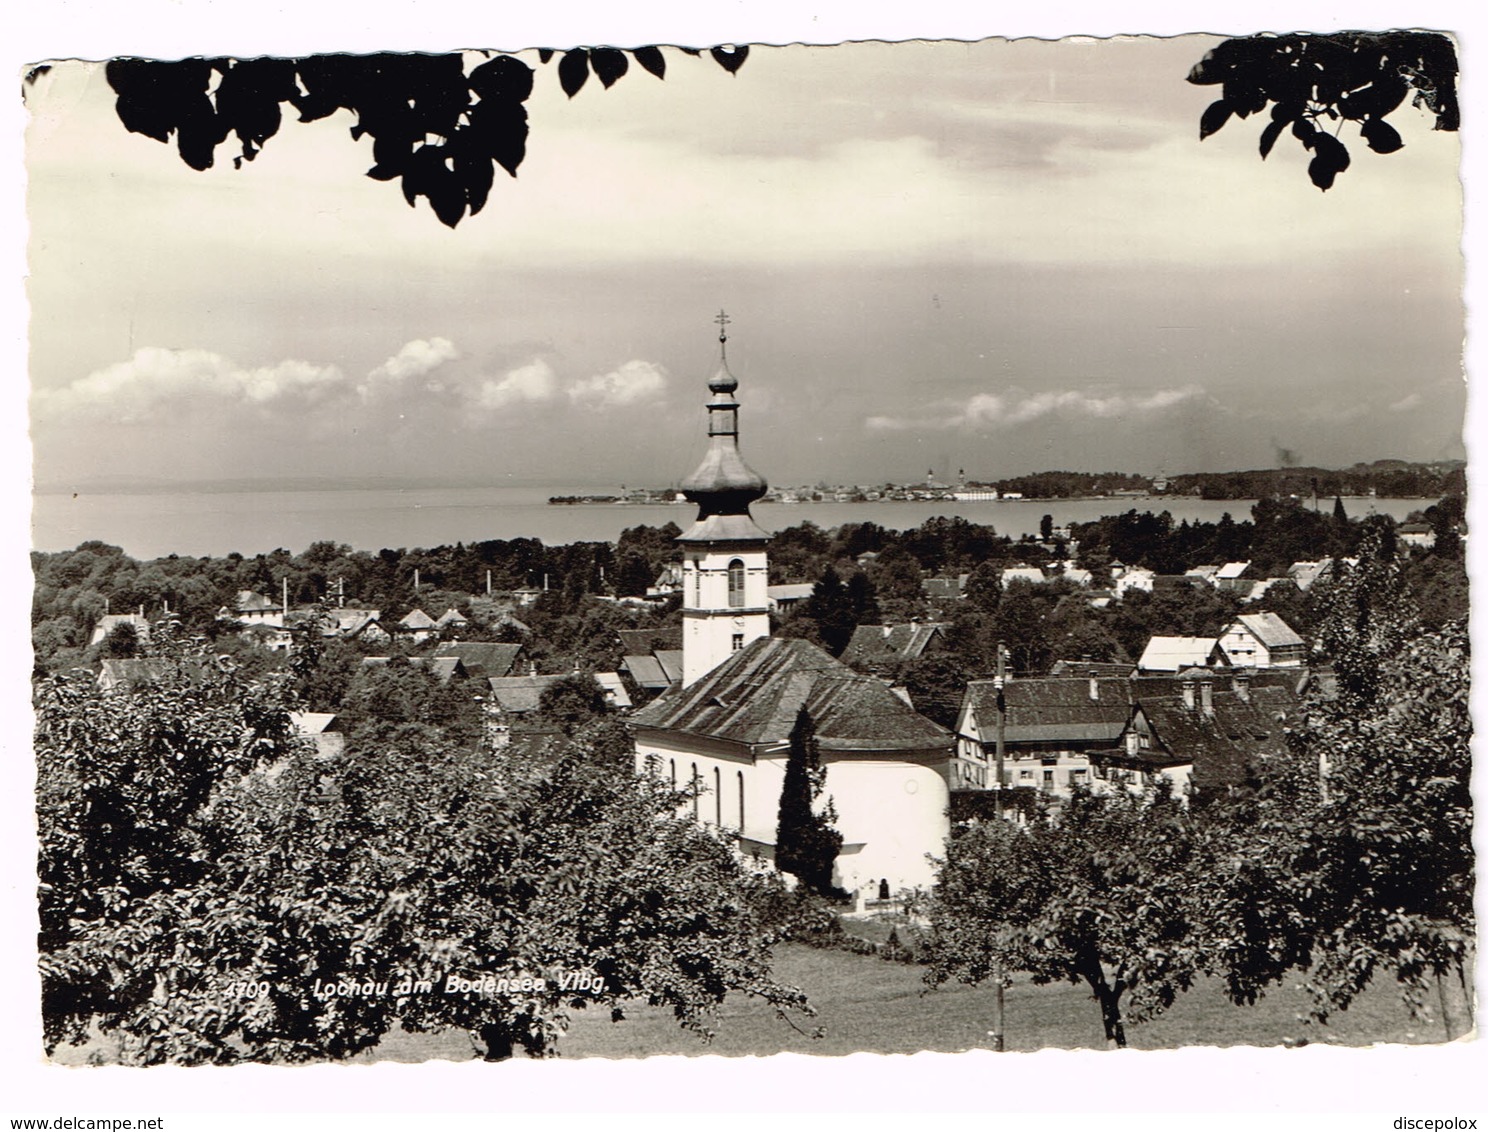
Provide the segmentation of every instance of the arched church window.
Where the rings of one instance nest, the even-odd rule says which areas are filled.
[[[700,816],[700,804],[701,780],[697,765],[694,761],[691,772],[692,804],[695,819]]]
[[[745,788],[744,777],[741,771],[737,772],[738,798],[738,828],[742,834],[745,823]]]
[[[741,559],[733,559],[728,566],[728,605],[732,608],[744,607],[745,565]]]
[[[676,785],[676,766],[675,759],[669,759],[669,778],[670,784],[674,789]]]
[[[715,766],[714,771],[714,784],[713,791],[715,795],[715,822],[717,826],[722,827],[722,805],[721,782],[721,770]]]

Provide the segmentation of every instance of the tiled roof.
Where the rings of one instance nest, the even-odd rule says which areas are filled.
[[[611,706],[618,708],[627,708],[632,706],[632,702],[619,674],[614,672],[595,672],[594,677],[604,691],[607,699]]]
[[[812,714],[821,750],[851,752],[943,749],[950,752],[951,733],[913,711],[881,681],[856,673],[815,645],[799,639],[763,638],[756,640],[693,685],[668,691],[631,717],[638,727],[686,732],[745,744],[779,745],[786,742],[802,706]]]
[[[1245,780],[1249,766],[1260,757],[1285,751],[1285,720],[1295,713],[1298,700],[1288,689],[1268,685],[1252,686],[1246,703],[1234,691],[1214,690],[1212,697],[1212,714],[1205,713],[1199,705],[1189,708],[1181,697],[1144,698],[1140,705],[1157,742],[1173,755],[1183,757],[1194,765],[1193,779],[1197,789],[1240,784]]]
[[[1145,671],[1174,671],[1183,667],[1205,665],[1217,644],[1217,637],[1152,636],[1138,661],[1138,669]]]
[[[1288,646],[1299,646],[1304,643],[1301,637],[1277,614],[1268,612],[1240,615],[1238,619],[1261,643],[1272,649]]]
[[[633,680],[643,689],[658,691],[666,688],[671,684],[655,655],[645,654],[625,655],[622,661],[621,669],[629,673]]]
[[[120,624],[129,624],[134,627],[137,641],[149,641],[150,626],[148,619],[138,614],[130,614],[108,614],[100,618],[90,639],[90,645],[96,644],[105,639],[113,628]]]
[[[958,598],[962,596],[964,581],[959,578],[929,578],[921,580],[922,591],[928,598]]]
[[[769,600],[775,602],[803,600],[812,596],[815,584],[809,583],[801,584],[784,584],[767,586],[767,596]]]
[[[1129,676],[1132,672],[1134,667],[1131,663],[1103,662],[1061,659],[1054,662],[1048,674],[1053,677],[1087,677],[1093,674],[1099,677],[1119,678]]]
[[[203,659],[188,657],[178,661],[165,657],[103,659],[99,679],[99,686],[105,690],[133,691],[146,686],[167,683],[178,678],[197,685],[205,678],[206,668]]]
[[[937,635],[943,635],[946,625],[939,622],[915,622],[888,626],[858,626],[840,657],[843,663],[851,665],[878,661],[912,659],[922,656]]]
[[[278,609],[280,604],[255,591],[245,590],[237,593],[234,600],[234,609],[240,613],[265,611]]]
[[[679,650],[682,646],[682,627],[677,625],[645,629],[628,629],[616,630],[624,652],[631,654],[645,654],[657,649]]]
[[[682,680],[684,659],[683,650],[679,648],[674,650],[657,650],[654,654],[669,684],[674,684]]]
[[[457,657],[462,661],[467,672],[475,678],[508,676],[523,646],[517,643],[477,642],[450,642],[438,646],[433,654],[437,657]]]
[[[538,709],[542,692],[548,687],[567,678],[564,674],[552,675],[537,675],[489,678],[489,685],[502,711],[518,714],[534,711]]]
[[[408,629],[417,630],[429,629],[435,627],[436,621],[420,608],[416,608],[399,620],[398,624]]]
[[[468,619],[454,607],[449,607],[435,622],[436,626],[442,628],[453,626],[468,625]]]
[[[1095,678],[1097,697],[1092,699],[1090,678],[1047,677],[1007,680],[1004,687],[1006,718],[1004,735],[1007,742],[1052,742],[1062,740],[1113,743],[1121,736],[1131,713],[1129,682],[1123,677]],[[982,743],[995,742],[997,710],[995,683],[989,679],[968,682],[967,702],[974,709]]]

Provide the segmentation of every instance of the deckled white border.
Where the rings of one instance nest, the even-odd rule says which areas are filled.
[[[0,667],[0,879],[3,964],[0,968],[0,1120],[13,1115],[147,1115],[157,1113],[368,1113],[359,1128],[410,1127],[397,1113],[586,1111],[599,1113],[698,1112],[688,1125],[737,1125],[724,1114],[765,1111],[1127,1114],[1055,1118],[1054,1126],[1250,1128],[1254,1126],[1387,1129],[1395,1115],[1488,1115],[1484,1043],[1408,1050],[1212,1051],[933,1055],[836,1058],[588,1060],[581,1062],[196,1070],[63,1070],[41,1063],[35,1033],[33,792],[27,715],[30,455],[26,434],[22,104],[13,96],[0,138],[7,161],[6,369],[0,380],[0,578],[5,596]],[[1480,36],[1488,36],[1481,3],[1261,2],[1196,5],[1158,2],[993,4],[924,0],[887,6],[862,0],[657,3],[647,0],[561,4],[532,0],[526,12],[498,0],[407,0],[397,5],[241,0],[32,0],[29,10],[9,12],[1,37],[14,93],[25,63],[60,57],[100,59],[115,55],[264,54],[587,43],[841,42],[845,40],[1187,33],[1428,27],[1458,34],[1462,70],[1468,249],[1478,245],[1479,126],[1487,103],[1477,82]],[[1470,562],[1475,586],[1483,580],[1483,489],[1472,465]],[[1485,421],[1478,397],[1469,397],[1469,444]],[[290,1128],[351,1126],[345,1122],[271,1119]],[[1483,372],[1484,350],[1469,336],[1469,372]],[[215,1127],[263,1127],[265,1121],[242,1114]],[[208,1126],[193,1118],[167,1118],[170,1130]],[[1469,308],[1480,291],[1469,255]],[[1190,1120],[1178,1113],[1255,1114]],[[1049,1118],[1009,1116],[1010,1121],[1050,1123]],[[1170,1114],[1151,1122],[1135,1113]]]

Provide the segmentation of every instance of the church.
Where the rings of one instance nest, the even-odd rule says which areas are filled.
[[[700,785],[691,808],[699,821],[737,832],[742,851],[773,860],[779,804],[792,727],[802,706],[811,713],[843,844],[835,869],[834,882],[849,892],[929,886],[935,879],[927,855],[942,855],[949,828],[948,810],[954,739],[950,732],[922,716],[879,679],[855,672],[813,643],[771,638],[768,611],[768,534],[755,523],[748,507],[766,493],[766,481],[744,463],[739,451],[737,381],[727,367],[727,317],[720,312],[720,366],[708,386],[708,448],[702,462],[680,487],[698,510],[696,522],[677,539],[682,551],[683,672],[681,681],[631,717],[638,768],[681,786]]]

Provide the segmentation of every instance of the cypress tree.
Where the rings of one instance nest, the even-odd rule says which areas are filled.
[[[778,869],[796,876],[810,890],[824,896],[834,897],[843,895],[832,883],[833,866],[842,844],[842,835],[830,826],[837,816],[829,798],[819,814],[813,808],[825,788],[826,770],[821,765],[814,721],[807,709],[801,707],[790,735],[788,757],[779,805],[775,860]]]

